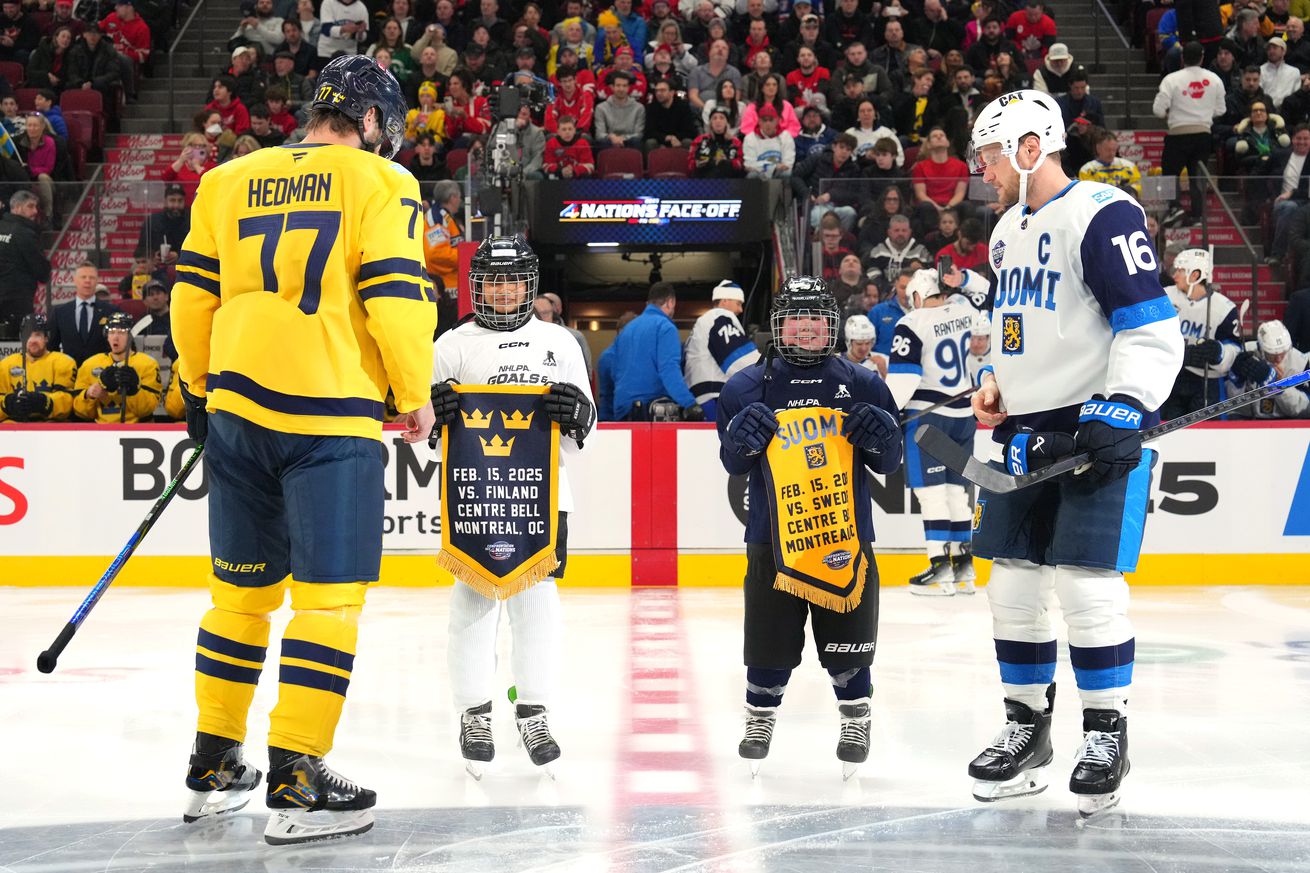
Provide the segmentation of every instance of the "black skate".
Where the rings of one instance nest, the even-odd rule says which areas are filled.
[[[969,764],[968,773],[974,779],[973,796],[980,801],[987,802],[1041,793],[1047,786],[1044,769],[1051,761],[1053,754],[1050,739],[1050,730],[1056,686],[1052,682],[1047,691],[1048,705],[1044,713],[1036,713],[1026,705],[1010,699],[1004,699],[1008,722],[992,743]]]
[[[521,745],[526,749],[533,764],[543,768],[551,778],[555,778],[553,770],[549,765],[561,756],[561,749],[550,733],[546,706],[516,703],[516,723],[519,732]]]
[[[931,557],[929,568],[911,577],[909,581],[911,594],[926,596],[951,596],[955,593],[954,574],[952,569],[950,556],[945,555]]]
[[[1119,803],[1121,782],[1130,770],[1126,716],[1114,710],[1084,709],[1083,714],[1084,742],[1079,751],[1070,783],[1070,791],[1078,796],[1078,809],[1084,819],[1110,809]]]
[[[376,794],[349,781],[326,766],[322,758],[280,748],[269,747],[270,771],[268,775],[266,802],[272,813],[265,830],[265,840],[272,845],[287,845],[365,833],[373,827],[374,819],[371,810],[376,802]]]
[[[459,742],[462,756],[465,760],[465,770],[476,780],[481,780],[485,769],[483,765],[494,758],[495,751],[491,725],[491,715],[492,705],[490,700],[482,705],[465,710],[461,715]]]
[[[958,543],[959,551],[951,555],[951,560],[956,594],[973,595],[976,591],[975,583],[976,577],[970,543]]]
[[[871,717],[870,706],[867,702],[839,704],[840,722],[840,733],[836,753],[839,760],[843,762],[843,781],[849,780],[867,759],[869,754]]]
[[[190,823],[209,817],[240,810],[249,802],[250,796],[260,783],[262,773],[243,759],[241,742],[198,731],[185,782],[191,796],[183,815],[184,822]]]
[[[739,745],[739,756],[750,761],[750,769],[753,777],[758,774],[762,761],[768,756],[776,720],[776,711],[772,709],[759,709],[746,706],[746,727],[744,736]]]

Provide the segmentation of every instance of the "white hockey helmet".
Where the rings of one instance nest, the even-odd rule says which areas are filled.
[[[849,317],[844,326],[844,331],[847,342],[871,342],[876,338],[876,332],[874,326],[866,315],[857,314]]]
[[[979,158],[980,151],[986,146],[999,145],[1001,155],[1007,157],[1016,171],[1025,176],[1030,172],[1020,168],[1015,159],[1021,140],[1031,133],[1038,137],[1041,157],[1031,170],[1036,170],[1046,155],[1063,150],[1066,144],[1064,118],[1054,99],[1049,95],[1033,89],[1026,89],[1003,94],[984,107],[973,126],[968,160],[972,172],[980,173],[984,168]]]
[[[1186,289],[1189,294],[1195,285],[1203,283],[1208,286],[1212,281],[1213,271],[1213,255],[1210,250],[1198,248],[1189,248],[1178,254],[1175,258],[1173,268],[1175,272],[1182,270],[1186,273]],[[1195,281],[1191,280],[1193,272],[1199,272],[1199,279]]]
[[[1257,329],[1257,340],[1260,351],[1266,356],[1286,354],[1292,347],[1292,341],[1290,333],[1281,320],[1273,320],[1262,323]]]
[[[973,315],[971,327],[971,334],[975,336],[979,336],[983,335],[990,336],[991,328],[991,318],[988,312],[984,311],[978,311]]]
[[[944,293],[939,280],[937,270],[933,268],[919,269],[911,279],[906,290],[907,301],[911,310],[921,308],[926,300]]]

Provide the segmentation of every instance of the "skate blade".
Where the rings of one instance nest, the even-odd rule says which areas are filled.
[[[264,835],[265,841],[272,845],[291,845],[363,834],[370,830],[374,824],[373,810],[336,812],[332,811],[276,810],[271,813]]]
[[[1107,794],[1097,795],[1084,795],[1078,796],[1078,810],[1082,820],[1087,820],[1106,812],[1118,806],[1122,797],[1119,792],[1112,792]]]
[[[476,781],[481,781],[486,771],[486,767],[485,762],[476,761],[465,759],[464,764],[465,771]]]
[[[1044,767],[1025,771],[1012,779],[997,782],[980,780],[975,780],[972,793],[975,799],[982,802],[991,802],[1039,794],[1049,787]]]
[[[852,779],[858,772],[862,764],[857,763],[843,762],[842,771],[842,777],[844,783]]]
[[[555,769],[554,762],[549,762],[539,765],[537,765],[539,770],[553,782],[557,782],[558,780]]]
[[[754,779],[758,777],[765,759],[762,758],[758,759],[746,759],[751,777]]]
[[[955,593],[963,595],[974,595],[976,592],[975,582],[971,580],[969,581],[959,582],[955,583],[956,587]]]
[[[247,805],[254,790],[254,786],[248,790],[211,791],[203,792],[188,792],[191,796],[182,817],[184,822],[189,824],[208,818],[240,810]]]
[[[912,594],[919,596],[946,597],[953,596],[955,593],[954,583],[939,583],[931,585],[913,585],[909,586]]]

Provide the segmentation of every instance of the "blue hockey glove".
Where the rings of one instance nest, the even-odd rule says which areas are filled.
[[[1138,401],[1124,394],[1113,394],[1108,400],[1098,393],[1082,405],[1079,414],[1079,425],[1074,439],[1076,452],[1088,452],[1092,459],[1091,465],[1074,475],[1089,481],[1113,481],[1129,474],[1141,461],[1141,441],[1140,434],[1145,412]]]
[[[1062,458],[1075,453],[1075,440],[1072,435],[1061,432],[1036,432],[1025,430],[1011,436],[1006,444],[1004,458],[1007,471],[1012,475],[1018,476],[1039,470]]]
[[[865,403],[855,403],[846,415],[843,424],[842,433],[856,448],[876,454],[898,450],[901,442],[902,436],[899,424],[895,416],[880,407]]]
[[[749,456],[758,454],[766,448],[777,431],[778,423],[776,416],[772,410],[762,402],[757,401],[745,407],[732,418],[726,429],[724,441],[730,450],[740,455]]]

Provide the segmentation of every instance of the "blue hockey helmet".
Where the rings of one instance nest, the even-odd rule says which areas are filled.
[[[325,65],[317,77],[315,96],[308,107],[334,109],[356,122],[364,150],[372,151],[376,145],[380,155],[389,159],[394,157],[403,144],[407,105],[399,85],[390,72],[381,68],[370,58],[359,55],[337,57]],[[371,145],[365,140],[363,122],[369,110],[377,108],[381,140]]]

